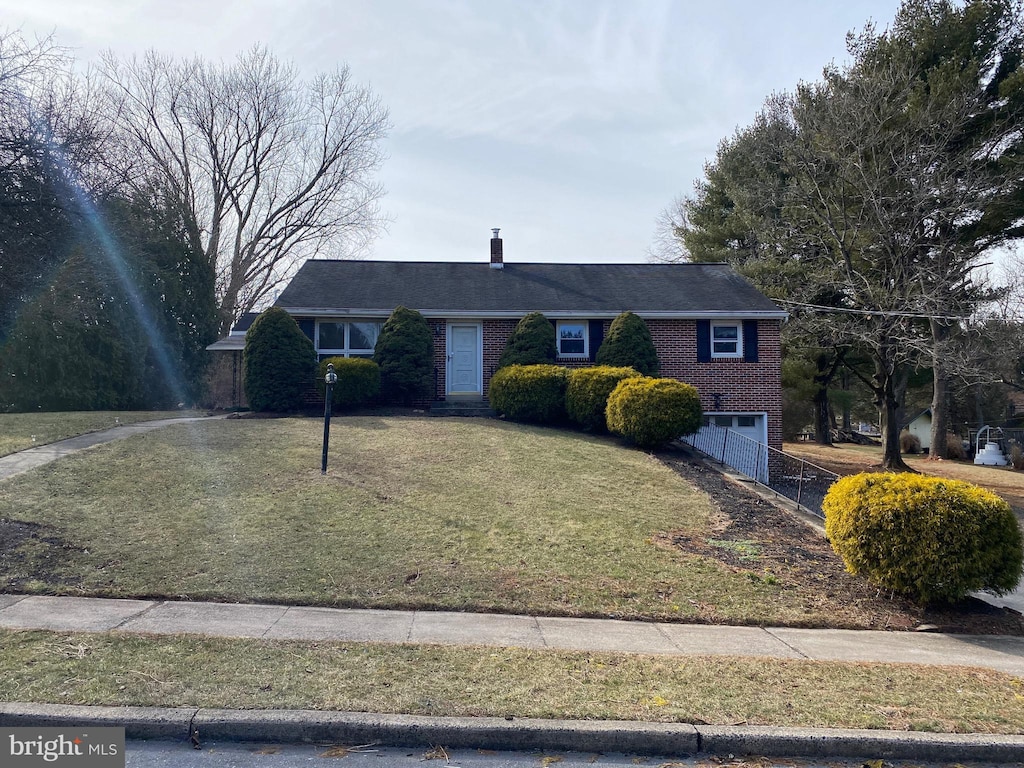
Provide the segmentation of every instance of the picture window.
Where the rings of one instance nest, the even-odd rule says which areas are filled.
[[[377,339],[383,326],[383,321],[357,321],[347,322],[327,320],[321,320],[317,322],[316,339],[316,346],[319,357],[336,356],[368,358],[372,357]]]

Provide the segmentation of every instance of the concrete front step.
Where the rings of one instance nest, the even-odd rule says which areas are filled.
[[[436,401],[431,404],[429,413],[433,416],[495,417],[494,412],[485,400],[447,400],[445,401]]]

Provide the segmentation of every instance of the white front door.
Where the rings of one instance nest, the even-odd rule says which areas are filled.
[[[482,365],[481,326],[477,324],[449,324],[447,346],[447,394],[452,395],[473,395],[482,396]]]

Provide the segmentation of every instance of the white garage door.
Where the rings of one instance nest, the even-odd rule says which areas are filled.
[[[705,426],[697,433],[707,440],[706,444],[713,446],[713,454],[715,458],[748,476],[764,483],[768,481],[767,441],[766,420],[764,414],[736,413],[714,413],[705,415]]]

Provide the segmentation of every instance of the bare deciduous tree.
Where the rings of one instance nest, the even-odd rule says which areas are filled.
[[[99,70],[107,86],[109,112],[127,147],[136,149],[134,159],[123,166],[124,179],[154,181],[172,193],[188,224],[190,239],[216,269],[222,332],[241,314],[254,308],[305,259],[330,249],[332,255],[353,253],[375,233],[381,223],[377,204],[383,192],[373,177],[384,157],[379,144],[389,126],[387,111],[368,89],[354,84],[347,68],[303,82],[293,66],[281,62],[265,49],[257,46],[231,64],[214,64],[198,59],[179,61],[150,52],[140,59],[121,60],[107,53]]]

